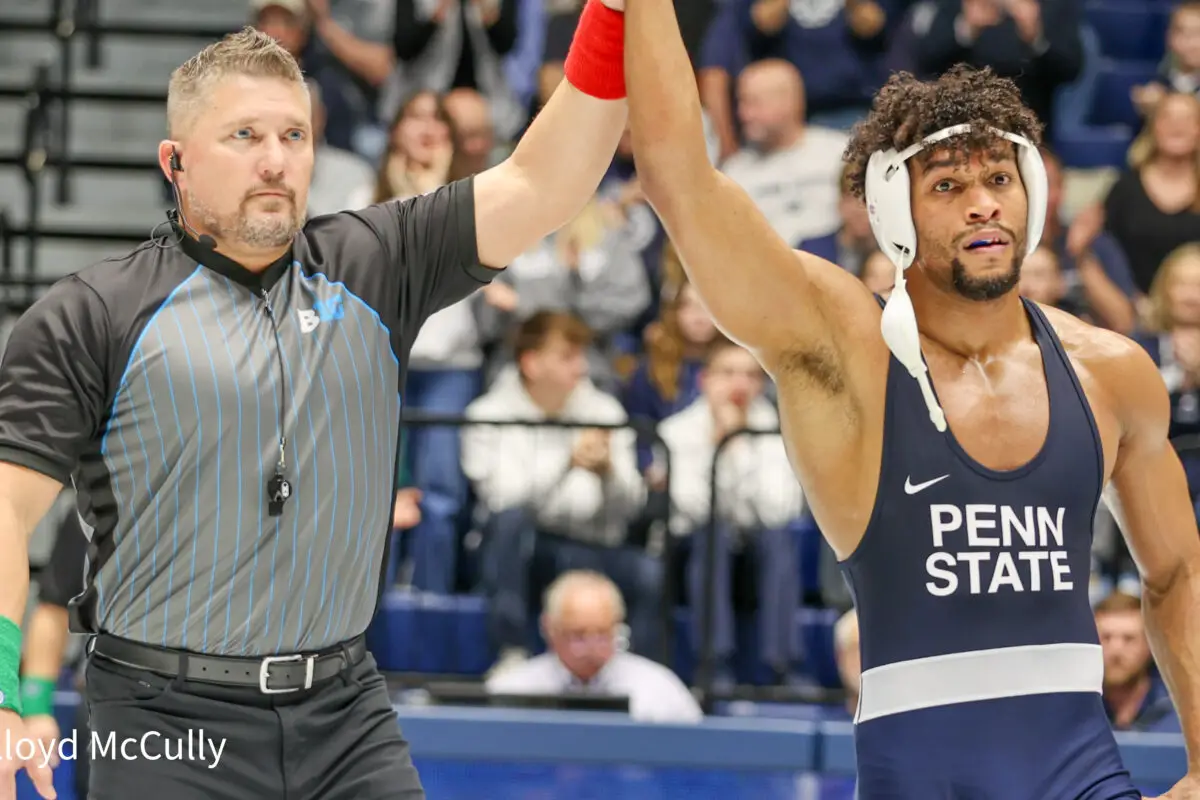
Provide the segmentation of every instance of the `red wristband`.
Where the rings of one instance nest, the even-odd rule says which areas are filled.
[[[598,0],[587,0],[572,41],[564,66],[566,79],[578,90],[593,97],[606,100],[623,99],[626,95],[624,68],[624,14],[608,7]]]

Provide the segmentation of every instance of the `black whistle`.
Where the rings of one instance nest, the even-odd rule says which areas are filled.
[[[267,483],[268,512],[270,516],[277,517],[282,515],[284,504],[291,495],[291,484],[279,474],[275,474]]]

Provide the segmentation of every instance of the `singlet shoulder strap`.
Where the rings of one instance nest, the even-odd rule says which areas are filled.
[[[1052,352],[1043,354],[1047,368],[1048,390],[1052,395],[1057,388],[1066,389],[1074,394],[1091,435],[1096,464],[1098,492],[1102,492],[1104,480],[1104,461],[1103,446],[1097,422],[1080,379],[1060,338],[1046,314],[1036,302],[1022,297],[1022,302],[1027,310],[1040,345],[1044,349],[1048,346]],[[1051,401],[1052,417],[1055,404]],[[1098,493],[1097,504],[1101,500]]]
[[[885,299],[878,293],[874,293],[873,295],[879,304],[881,308],[885,307],[886,303]]]

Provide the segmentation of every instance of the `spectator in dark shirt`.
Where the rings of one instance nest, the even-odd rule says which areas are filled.
[[[1102,230],[1109,232],[1120,245],[1128,258],[1138,293],[1148,293],[1162,262],[1171,251],[1183,244],[1200,240],[1200,100],[1194,95],[1174,93],[1161,100],[1129,151],[1129,168],[1120,175],[1102,203],[1081,212],[1073,223],[1070,237],[1078,247],[1089,241]]]
[[[1140,599],[1135,596],[1115,591],[1095,607],[1095,618],[1104,657],[1103,701],[1114,729],[1124,731],[1165,732],[1177,733],[1181,731],[1180,722],[1165,685],[1155,673],[1152,654],[1146,637]]]
[[[748,64],[765,59],[782,59],[794,65],[802,75],[806,86],[808,123],[846,130],[869,108],[871,96],[886,77],[883,61],[890,35],[907,4],[905,0],[743,0],[728,0],[711,21],[699,54],[702,98],[720,138],[722,159],[736,152],[738,144],[737,127],[731,84]]]
[[[1012,78],[1021,90],[1024,101],[1046,124],[1048,134],[1053,128],[1053,97],[1058,88],[1076,79],[1083,67],[1083,47],[1081,38],[1082,0],[935,0],[936,10],[923,37],[917,42],[917,59],[920,71],[935,74],[941,73],[958,62],[980,67],[988,66],[1002,76]]]
[[[1133,301],[1137,291],[1124,251],[1110,234],[1101,232],[1088,243],[1077,241],[1068,235],[1069,231],[1063,220],[1062,201],[1064,190],[1063,168],[1057,156],[1044,146],[1041,150],[1048,181],[1046,218],[1042,242],[1053,251],[1064,283],[1063,308],[1092,322],[1127,335],[1136,328],[1136,312]]]

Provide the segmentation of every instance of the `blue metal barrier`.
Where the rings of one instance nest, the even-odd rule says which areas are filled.
[[[754,718],[711,717],[696,726],[640,724],[618,714],[477,708],[396,706],[398,720],[412,748],[429,800],[525,800],[545,797],[557,800],[602,800],[615,796],[628,800],[693,800],[698,797],[719,797],[723,800],[851,800],[855,761],[851,725],[846,723]],[[1162,793],[1184,774],[1187,759],[1180,736],[1165,734],[1118,734],[1125,762],[1140,790],[1151,795]],[[67,762],[56,772],[55,781],[61,800],[75,800],[70,786],[73,763]],[[59,695],[59,718],[68,731],[79,696],[65,691]],[[36,800],[36,794],[24,776],[19,779],[18,800]]]

